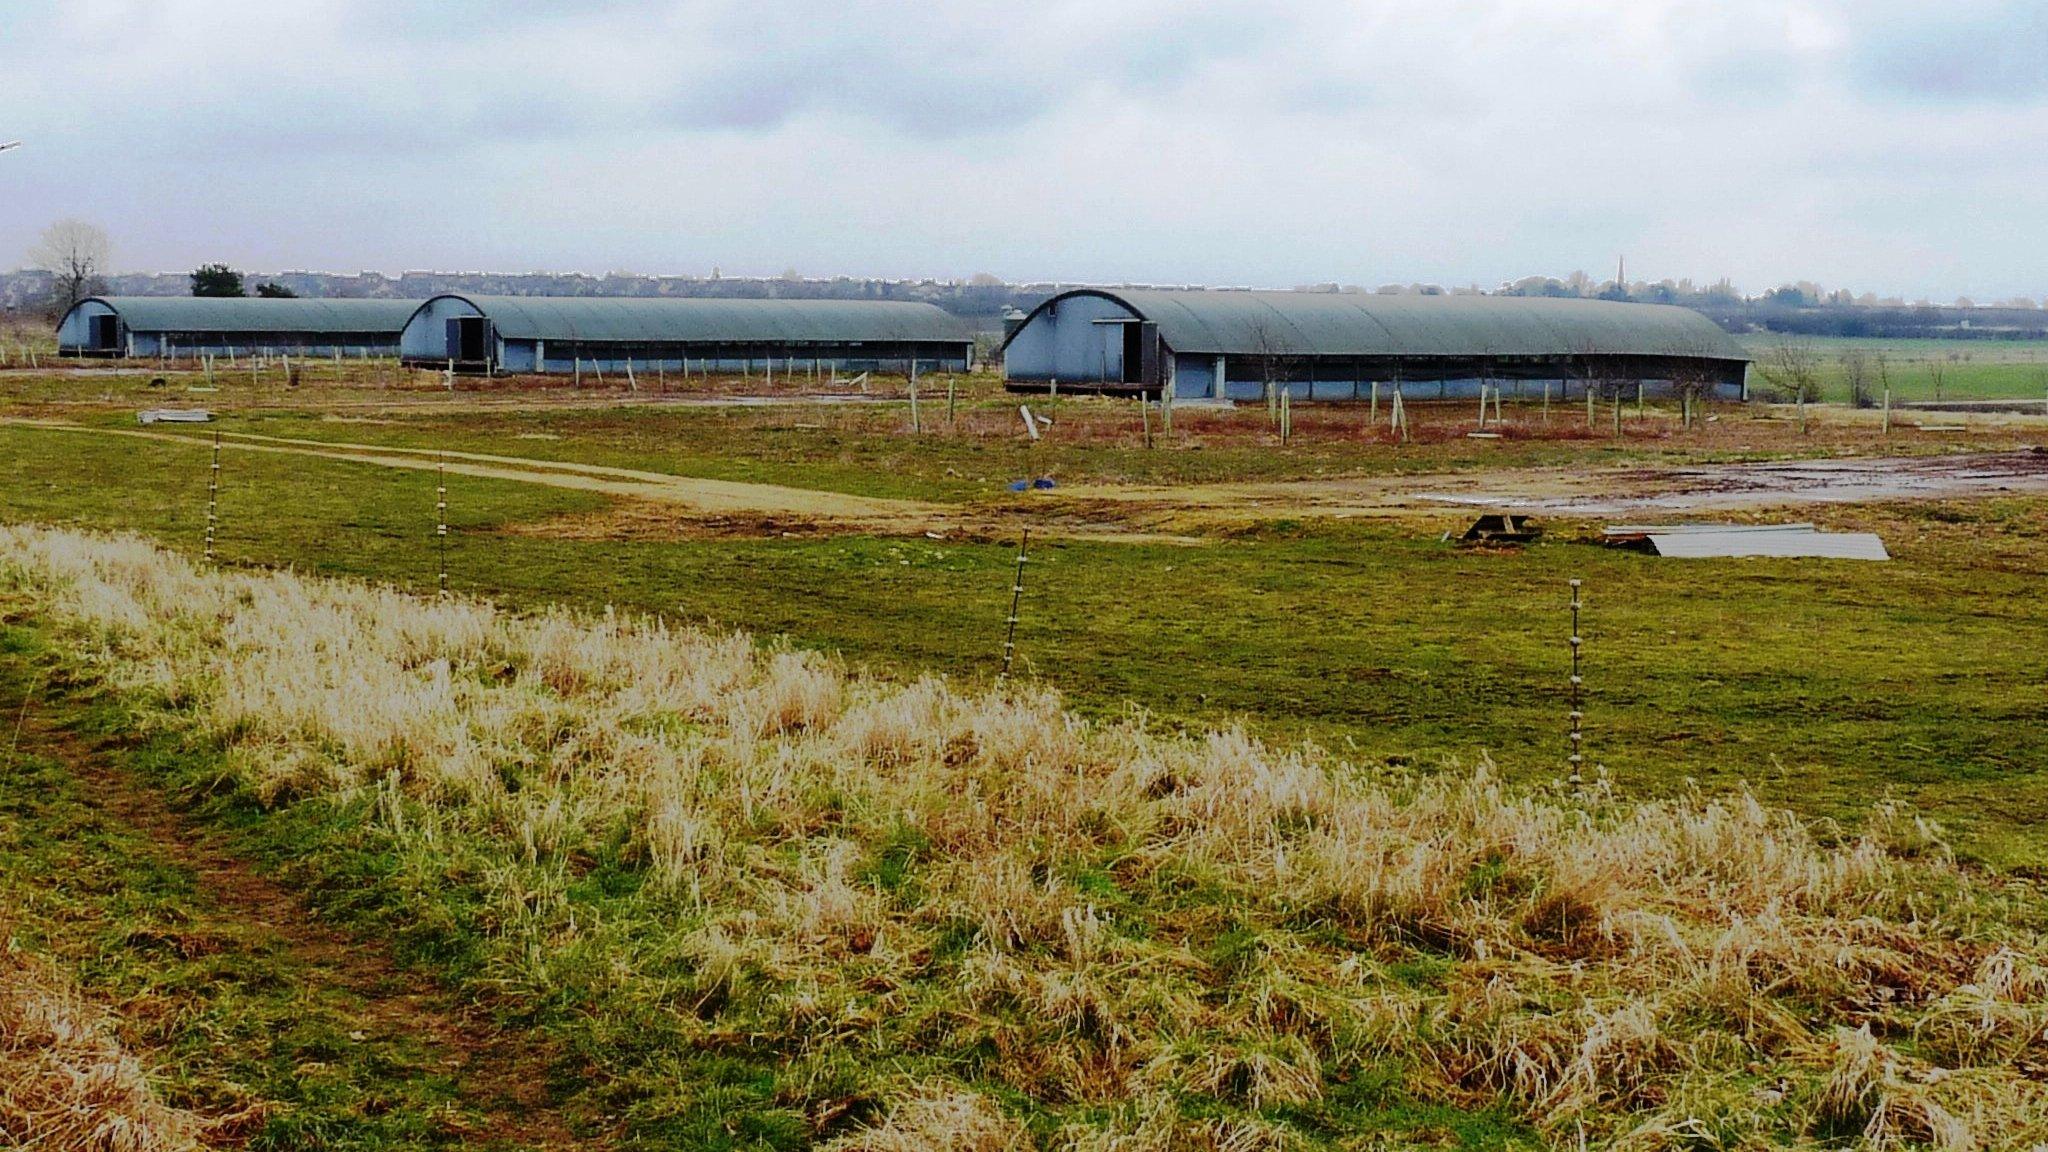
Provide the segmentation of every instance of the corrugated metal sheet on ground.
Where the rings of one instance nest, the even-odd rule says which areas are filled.
[[[1609,538],[1646,540],[1657,555],[1674,558],[1734,558],[1739,557],[1818,558],[1885,561],[1891,559],[1881,539],[1873,533],[1823,533],[1808,524],[1764,526],[1714,525],[1632,526],[1608,529]]]

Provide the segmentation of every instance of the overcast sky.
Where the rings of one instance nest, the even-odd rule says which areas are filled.
[[[0,0],[0,138],[26,141],[0,157],[0,265],[22,261],[43,225],[73,215],[107,228],[120,270],[177,270],[217,258],[254,270],[448,269],[839,274],[1285,285],[1315,281],[1480,283],[1584,268],[1604,277],[1625,253],[1632,277],[1731,278],[1751,292],[1791,279],[1937,299],[2048,295],[2048,10],[2046,1],[1343,0],[1258,3],[702,0]]]

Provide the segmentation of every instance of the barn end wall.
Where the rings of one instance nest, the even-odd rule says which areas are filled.
[[[1136,313],[1119,303],[1103,296],[1077,295],[1061,298],[1033,314],[1012,337],[1004,351],[1005,378],[1015,381],[1069,381],[1077,383],[1117,383],[1123,379],[1123,325],[1096,321],[1135,319]]]
[[[448,354],[447,319],[482,315],[474,305],[458,297],[441,296],[429,300],[416,311],[400,334],[399,353],[402,359],[410,361],[446,361]]]
[[[60,352],[94,351],[91,341],[91,317],[113,315],[115,310],[103,303],[95,300],[87,300],[70,309],[61,320],[58,328],[57,339]]]

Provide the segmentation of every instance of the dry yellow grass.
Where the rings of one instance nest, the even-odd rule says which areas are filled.
[[[203,1126],[196,1116],[164,1105],[150,1087],[141,1064],[120,1045],[103,1010],[83,999],[68,981],[46,963],[18,950],[0,925],[0,1147],[71,1152],[188,1152],[202,1147]]]
[[[625,1003],[661,1000],[710,1045],[741,1015],[751,1043],[781,1046],[797,1084],[853,1062],[892,1106],[845,1149],[1012,1148],[1026,1137],[988,1088],[1029,1099],[1058,1147],[1274,1149],[1315,1143],[1287,1118],[1344,1106],[1345,1086],[1373,1069],[1395,1069],[1402,1097],[1469,1107],[1503,1103],[1551,1141],[1614,1148],[1742,1148],[1839,1142],[1869,1148],[2016,1149],[2048,1142],[2048,977],[2023,894],[1955,866],[1935,829],[1904,811],[1879,810],[1863,835],[1844,840],[1740,794],[1651,802],[1509,789],[1482,762],[1470,771],[1407,775],[1353,767],[1312,748],[1272,749],[1234,730],[1192,738],[1076,719],[1045,689],[969,693],[939,680],[887,683],[820,656],[638,618],[533,615],[279,573],[203,571],[140,540],[0,528],[0,587],[29,598],[151,723],[188,727],[227,748],[231,774],[273,803],[314,796],[374,797],[385,833],[424,858],[458,843],[490,846],[482,876],[503,988],[544,990],[578,979]],[[597,845],[619,835],[650,878],[646,924],[630,929],[580,912],[569,890]],[[914,1057],[972,1052],[980,1083],[889,1070]],[[688,960],[690,985],[679,993],[650,975],[656,953]],[[570,972],[603,956],[602,977]]]

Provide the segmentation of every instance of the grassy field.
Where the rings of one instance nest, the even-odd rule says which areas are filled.
[[[1030,571],[1019,650],[1026,669],[1093,716],[1145,707],[1169,725],[1244,722],[1275,739],[1308,739],[1379,760],[1434,766],[1493,752],[1514,778],[1554,777],[1561,753],[1564,580],[1589,581],[1592,750],[1626,789],[1654,794],[1745,781],[1811,815],[1850,818],[1885,794],[1925,806],[1953,826],[1965,851],[2010,867],[2046,864],[2039,683],[2026,654],[2043,638],[2030,587],[2048,562],[2048,507],[2014,500],[1829,510],[1829,522],[1883,531],[1899,559],[1882,567],[1758,561],[1673,564],[1570,542],[1580,529],[1559,522],[1549,543],[1510,554],[1467,553],[1438,540],[1459,517],[1388,522],[1289,521],[1285,513],[1193,546],[1065,540],[1044,543]],[[566,600],[738,627],[897,670],[987,678],[999,653],[1014,547],[1010,542],[821,534],[762,538],[660,531],[616,540],[568,530],[614,506],[599,494],[464,477],[451,494],[453,585],[530,606]],[[950,463],[894,464],[877,484],[856,479],[897,458],[1026,452],[988,437],[912,443],[902,434],[824,427],[815,409],[761,415],[672,410],[422,416],[370,427],[279,415],[230,420],[230,426],[547,453],[652,466],[705,457],[739,419],[779,422],[777,433],[728,438],[732,475],[936,497],[987,500],[984,485],[948,489]],[[230,453],[220,508],[223,559],[432,587],[438,556],[431,528],[433,475],[324,460]],[[203,534],[206,448],[0,427],[0,483],[17,518],[143,531],[196,554]],[[1271,476],[1333,468],[1472,467],[1480,450],[1518,461],[1551,460],[1574,442],[1467,442],[1401,449],[1333,443],[1264,450]],[[1587,462],[1739,456],[1733,444],[1691,447],[1664,441],[1588,444]],[[1099,456],[1212,458],[1259,453],[1249,445],[1209,452],[1107,448]],[[559,440],[519,440],[513,428],[554,427]],[[856,464],[816,468],[800,458],[832,459],[833,445]],[[901,411],[861,416],[893,424]]]
[[[1897,401],[1954,400],[2042,400],[2048,406],[2048,342],[1979,340],[1828,338],[1794,338],[1793,344],[1809,347],[1817,357],[1823,397],[1830,402],[1845,403],[1851,398],[1844,355],[1861,355],[1870,362],[1869,371],[1874,393],[1888,382]],[[1765,333],[1743,337],[1741,342],[1766,370],[1783,338]],[[1884,375],[1880,381],[1875,361],[1884,359]]]
[[[1007,481],[1051,474],[1066,488],[1676,467],[1727,461],[2026,447],[2045,431],[2026,418],[1926,436],[1823,413],[1810,428],[1729,406],[1692,432],[1663,407],[1587,432],[1582,412],[1519,407],[1499,440],[1470,439],[1474,413],[1419,404],[1416,442],[1401,445],[1350,409],[1300,410],[1286,446],[1260,411],[1183,413],[1149,450],[1133,404],[1063,398],[1037,447],[986,377],[923,409],[920,437],[900,399],[745,407],[631,403],[616,390],[573,395],[383,387],[368,379],[152,388],[147,377],[0,373],[0,419],[75,422],[83,431],[0,422],[0,496],[8,522],[137,532],[195,560],[205,533],[210,428],[131,438],[138,406],[206,403],[231,443],[432,449],[929,502],[984,528],[938,538],[811,524],[709,523],[647,501],[505,477],[450,475],[450,583],[509,610],[484,618],[352,588],[265,582],[273,569],[431,593],[439,564],[433,470],[234,448],[223,455],[217,578],[156,554],[35,538],[6,591],[6,699],[36,717],[0,791],[16,830],[0,842],[0,906],[47,987],[72,982],[108,1004],[165,997],[161,1029],[115,1014],[115,1041],[151,1063],[160,1104],[262,1148],[542,1147],[565,1132],[633,1147],[1542,1147],[1588,1133],[1593,1146],[1829,1145],[1872,1130],[1902,1146],[1953,1146],[1955,1114],[1985,1148],[2044,1137],[2037,1091],[2002,1072],[2042,1057],[2003,1031],[1935,1050],[1973,977],[2001,988],[1987,1012],[2020,1037],[2040,1010],[2031,880],[2048,866],[2048,707],[2034,654],[2048,642],[2036,592],[2048,562],[2048,498],[2021,495],[1800,509],[1798,517],[1883,533],[1892,564],[1660,560],[1581,542],[1601,522],[1555,518],[1534,547],[1472,552],[1444,541],[1466,513],[1304,518],[1281,502],[1171,536],[1041,536],[1027,568],[1011,703],[980,694],[996,681],[1019,528],[1043,513]],[[1595,841],[1563,804],[1567,579],[1584,579]],[[1668,917],[1694,957],[1759,946],[1727,934],[1795,906],[1797,949],[1769,954],[1790,991],[1722,983],[1644,941],[1641,925]],[[1337,825],[1391,848],[1362,874],[1432,876],[1409,904],[1297,904]],[[389,951],[369,972],[337,966],[331,942],[251,938],[271,899],[300,899]],[[1724,904],[1720,880],[1616,861],[1699,860],[1701,827],[1740,867],[1860,877],[1821,891],[1780,871]],[[283,892],[266,895],[217,858],[149,849],[208,836]],[[540,1067],[493,1062],[495,1029],[542,1039]],[[108,792],[174,798],[171,814],[109,821]],[[429,1035],[340,1027],[351,1016],[442,1019]],[[1896,1013],[1849,1011],[1889,978],[1911,983]],[[1190,783],[1132,784],[1132,764],[1215,785],[1194,810]],[[1727,1010],[1731,995],[1791,1029],[1773,1041]],[[1862,975],[1823,977],[1813,958],[1855,955]],[[1747,815],[1747,794],[1814,824]],[[1047,808],[1068,777],[1100,791]],[[403,685],[389,706],[367,704],[371,682]]]
[[[560,1116],[568,1139],[602,1146],[872,1150],[1667,1147],[2019,1147],[2048,1135],[2048,1099],[2038,1081],[2048,986],[2033,888],[1959,870],[1923,824],[1881,808],[1858,839],[1809,828],[1741,797],[1641,805],[1597,785],[1576,796],[1503,787],[1487,772],[1386,770],[1342,756],[1272,750],[1231,731],[1187,738],[1134,721],[1088,724],[1029,686],[986,694],[874,680],[812,655],[616,616],[527,616],[284,575],[203,570],[141,542],[0,530],[8,696],[99,694],[153,740],[121,760],[127,788],[171,795],[336,920],[486,1004],[557,1056],[524,1116]],[[462,1073],[438,1089],[366,1027],[300,1059],[284,1083],[252,1073],[244,1091],[281,1093],[247,1123],[255,1147],[412,1148],[464,1142],[460,1108],[421,1112],[437,1090],[459,1104]],[[87,758],[62,752],[8,773],[26,867],[35,945],[61,955],[67,937],[119,931],[126,965],[148,913],[73,900],[62,852],[112,881],[113,897],[205,906],[220,886],[120,875],[120,861],[153,854],[70,798]],[[316,1041],[317,1030],[178,1049],[175,1027],[134,1047],[170,1071],[172,1102],[209,1117],[201,1082],[226,1060]],[[266,986],[226,967],[208,993],[216,1001]],[[29,747],[52,747],[42,707]],[[174,954],[204,928],[178,924]]]
[[[1804,435],[1791,420],[1768,421],[1732,405],[1692,432],[1682,431],[1675,404],[1622,405],[1623,435],[1613,435],[1612,406],[1603,403],[1589,428],[1582,404],[1509,403],[1500,439],[1474,439],[1476,405],[1411,403],[1411,442],[1402,445],[1386,424],[1390,400],[1374,423],[1369,406],[1300,405],[1286,450],[1263,408],[1179,408],[1170,437],[1151,413],[1153,448],[1146,448],[1147,419],[1132,401],[1028,398],[1032,410],[1052,418],[1055,431],[1036,444],[1024,437],[1018,404],[991,375],[962,378],[949,416],[942,381],[929,382],[921,412],[924,434],[914,437],[902,380],[878,381],[869,395],[831,402],[743,406],[692,404],[725,393],[699,384],[689,392],[628,394],[624,389],[513,388],[501,383],[448,392],[434,373],[418,373],[415,387],[385,388],[378,369],[315,364],[299,389],[286,390],[271,372],[255,384],[225,375],[208,391],[188,372],[153,388],[151,371],[84,377],[0,373],[0,415],[130,428],[141,407],[202,406],[217,409],[224,433],[343,444],[477,452],[954,504],[1001,502],[1016,479],[1045,476],[1061,484],[1208,484],[1540,467],[1657,466],[1875,451],[1880,445],[1867,427],[1818,421]],[[2048,430],[2027,426],[1974,434],[1963,442],[1985,448],[2031,444]],[[1894,454],[1952,450],[1956,441],[1914,439],[1903,434],[1881,447]],[[212,430],[164,428],[205,439]]]

